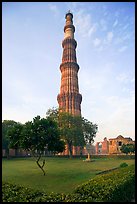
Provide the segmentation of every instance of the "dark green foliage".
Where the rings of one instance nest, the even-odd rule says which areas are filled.
[[[128,166],[128,164],[124,162],[125,163],[121,163],[120,166],[122,168]]]
[[[80,186],[75,189],[75,193],[79,194],[79,198],[81,198],[84,200],[82,201],[87,201],[89,202],[93,200],[96,201],[111,202],[126,201],[126,202],[131,200],[135,194],[135,167],[136,166],[132,165],[127,167],[117,169],[107,174],[101,175],[99,175],[84,184]]]
[[[59,111],[59,109],[54,107],[53,108],[49,108],[46,113],[46,118],[50,118],[58,123]]]
[[[59,152],[63,151],[63,142],[60,140],[59,131],[57,124],[57,123],[50,118],[44,119],[46,118],[40,118],[40,116],[38,116],[34,118],[32,122],[29,122],[25,123],[22,133],[21,146],[22,148],[33,152],[34,153],[35,151],[40,152],[38,153],[45,151],[43,150],[48,149],[48,151],[54,151]],[[62,150],[61,148],[62,146]]]
[[[73,193],[72,194],[56,193],[48,193],[37,191],[35,191],[31,189],[3,182],[2,190],[3,202],[100,202],[123,202],[130,202],[133,198],[135,195],[135,167],[136,166],[133,165],[126,167],[115,170],[114,171],[104,175],[99,175],[85,183],[77,187]]]
[[[94,142],[94,137],[96,137],[96,134],[98,130],[98,126],[95,124],[94,124],[86,119],[82,118],[82,126],[84,138],[86,144],[92,144],[90,143]]]
[[[72,155],[72,146],[84,146],[84,140],[81,125],[81,117],[79,116],[74,116],[71,114],[66,112],[63,112],[59,113],[59,125],[60,129],[61,137],[66,143],[67,144],[68,144],[70,158]]]
[[[43,161],[42,165],[39,163],[41,158],[44,151],[45,150],[51,151],[54,153],[62,152],[64,150],[65,146],[64,142],[60,138],[58,126],[56,122],[50,118],[44,119],[46,118],[40,118],[40,116],[36,116],[38,117],[33,118],[33,121],[27,122],[23,125],[18,123],[13,126],[7,133],[9,140],[10,147],[15,149],[22,148],[22,149],[30,151],[35,158],[36,158],[36,162],[39,168],[43,171],[44,175],[45,175],[44,167],[45,163],[45,158]]]
[[[2,149],[5,149],[6,151],[6,155],[8,158],[9,154],[9,139],[7,135],[8,131],[16,124],[18,123],[12,120],[4,120],[2,123]]]
[[[35,192],[31,189],[20,186],[15,185],[4,182],[3,182],[2,186],[2,190],[3,202],[30,202],[36,198],[34,197],[42,196],[42,193],[38,192]]]
[[[64,194],[54,193],[46,194],[46,193],[34,190],[30,188],[26,188],[22,186],[19,186],[15,185],[5,182],[3,182],[2,187],[2,192],[3,202],[54,202],[59,202],[65,200],[65,198],[68,196]]]
[[[9,146],[10,148],[14,148],[16,151],[16,156],[18,156],[17,154],[17,150],[20,148],[21,144],[21,139],[22,135],[21,134],[23,127],[24,126],[20,123],[16,123],[12,128],[10,128],[7,134],[9,141]]]
[[[31,151],[33,156],[36,157],[36,162],[38,166],[43,172],[44,176],[45,174],[44,166],[45,164],[45,159],[43,160],[42,165],[39,163],[41,158],[44,151],[45,150],[51,151],[54,153],[62,152],[64,150],[65,146],[64,142],[60,140],[59,130],[56,122],[50,118],[44,119],[46,118],[40,118],[40,116],[38,116],[34,118],[32,122],[29,122],[25,123],[24,127],[21,134],[22,136],[21,141],[20,139],[21,146],[23,149]]]
[[[87,143],[90,144],[94,141],[94,138],[96,135],[98,128],[96,124],[94,124],[83,117],[71,114],[67,112],[60,112],[59,109],[53,107],[52,109],[48,109],[47,114],[46,112],[47,118],[51,118],[53,120],[57,122],[60,129],[61,137],[65,142],[68,145],[70,157],[72,156],[72,146],[80,146],[82,151],[83,148]]]
[[[123,144],[121,148],[121,152],[128,154],[129,153],[134,153],[135,151],[135,144]]]

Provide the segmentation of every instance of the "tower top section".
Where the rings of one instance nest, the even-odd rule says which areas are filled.
[[[70,13],[70,9],[66,14],[65,18],[67,19],[67,16],[71,16],[72,20],[73,19],[73,15],[71,11]]]
[[[65,27],[64,25],[64,30],[65,36],[64,34],[64,39],[67,38],[74,38],[75,26],[74,28],[73,21],[73,15],[70,11],[70,10],[66,13],[65,17],[66,21]]]

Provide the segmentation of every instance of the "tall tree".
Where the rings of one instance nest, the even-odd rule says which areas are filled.
[[[61,137],[68,145],[70,157],[72,154],[72,146],[80,146],[81,148],[81,155],[83,147],[87,144],[92,144],[90,143],[94,142],[94,137],[95,139],[98,128],[97,124],[94,124],[88,120],[83,117],[79,116],[75,116],[69,113],[65,112],[59,112],[59,110],[58,109],[53,107],[47,111],[47,117],[49,117],[57,121],[61,131]]]
[[[60,114],[59,112],[59,125],[61,134],[61,138],[63,139],[68,146],[69,152],[70,157],[72,157],[72,146],[84,146],[84,141],[82,129],[82,121],[80,116],[75,116],[69,113],[65,112],[61,112]]]

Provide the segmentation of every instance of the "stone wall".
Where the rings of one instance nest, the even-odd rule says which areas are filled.
[[[121,135],[119,135],[119,136],[115,138],[110,138],[108,141],[106,137],[105,137],[103,142],[97,142],[96,145],[96,154],[120,154],[122,153],[120,149],[123,144],[134,144],[135,142],[129,137],[124,137]]]

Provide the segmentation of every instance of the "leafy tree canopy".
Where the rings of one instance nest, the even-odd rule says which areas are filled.
[[[5,149],[6,151],[7,158],[9,155],[9,140],[7,136],[8,131],[16,124],[18,123],[13,120],[3,120],[2,123],[2,149]]]
[[[135,144],[123,144],[121,148],[121,152],[128,154],[129,153],[134,153],[135,151]]]
[[[82,149],[86,143],[91,144],[94,140],[94,136],[95,138],[98,128],[99,127],[95,124],[94,124],[83,117],[79,116],[75,116],[67,112],[61,112],[57,109],[55,108],[51,108],[53,109],[49,109],[47,113],[47,117],[50,117],[56,121],[57,121],[60,129],[61,134],[61,138],[68,144],[70,155],[72,154],[72,146],[80,146]]]
[[[29,121],[24,124],[25,125],[17,124],[8,132],[8,134],[9,138],[11,147],[15,148],[19,147],[32,152],[32,154],[36,159],[36,163],[43,172],[45,176],[44,166],[45,164],[45,160],[44,158],[42,166],[39,162],[44,150],[46,150],[51,151],[55,153],[62,152],[64,149],[64,142],[60,140],[59,130],[56,122],[54,121],[50,118],[44,119],[46,118],[40,118],[40,116],[36,116],[38,117],[33,118],[33,121]]]

